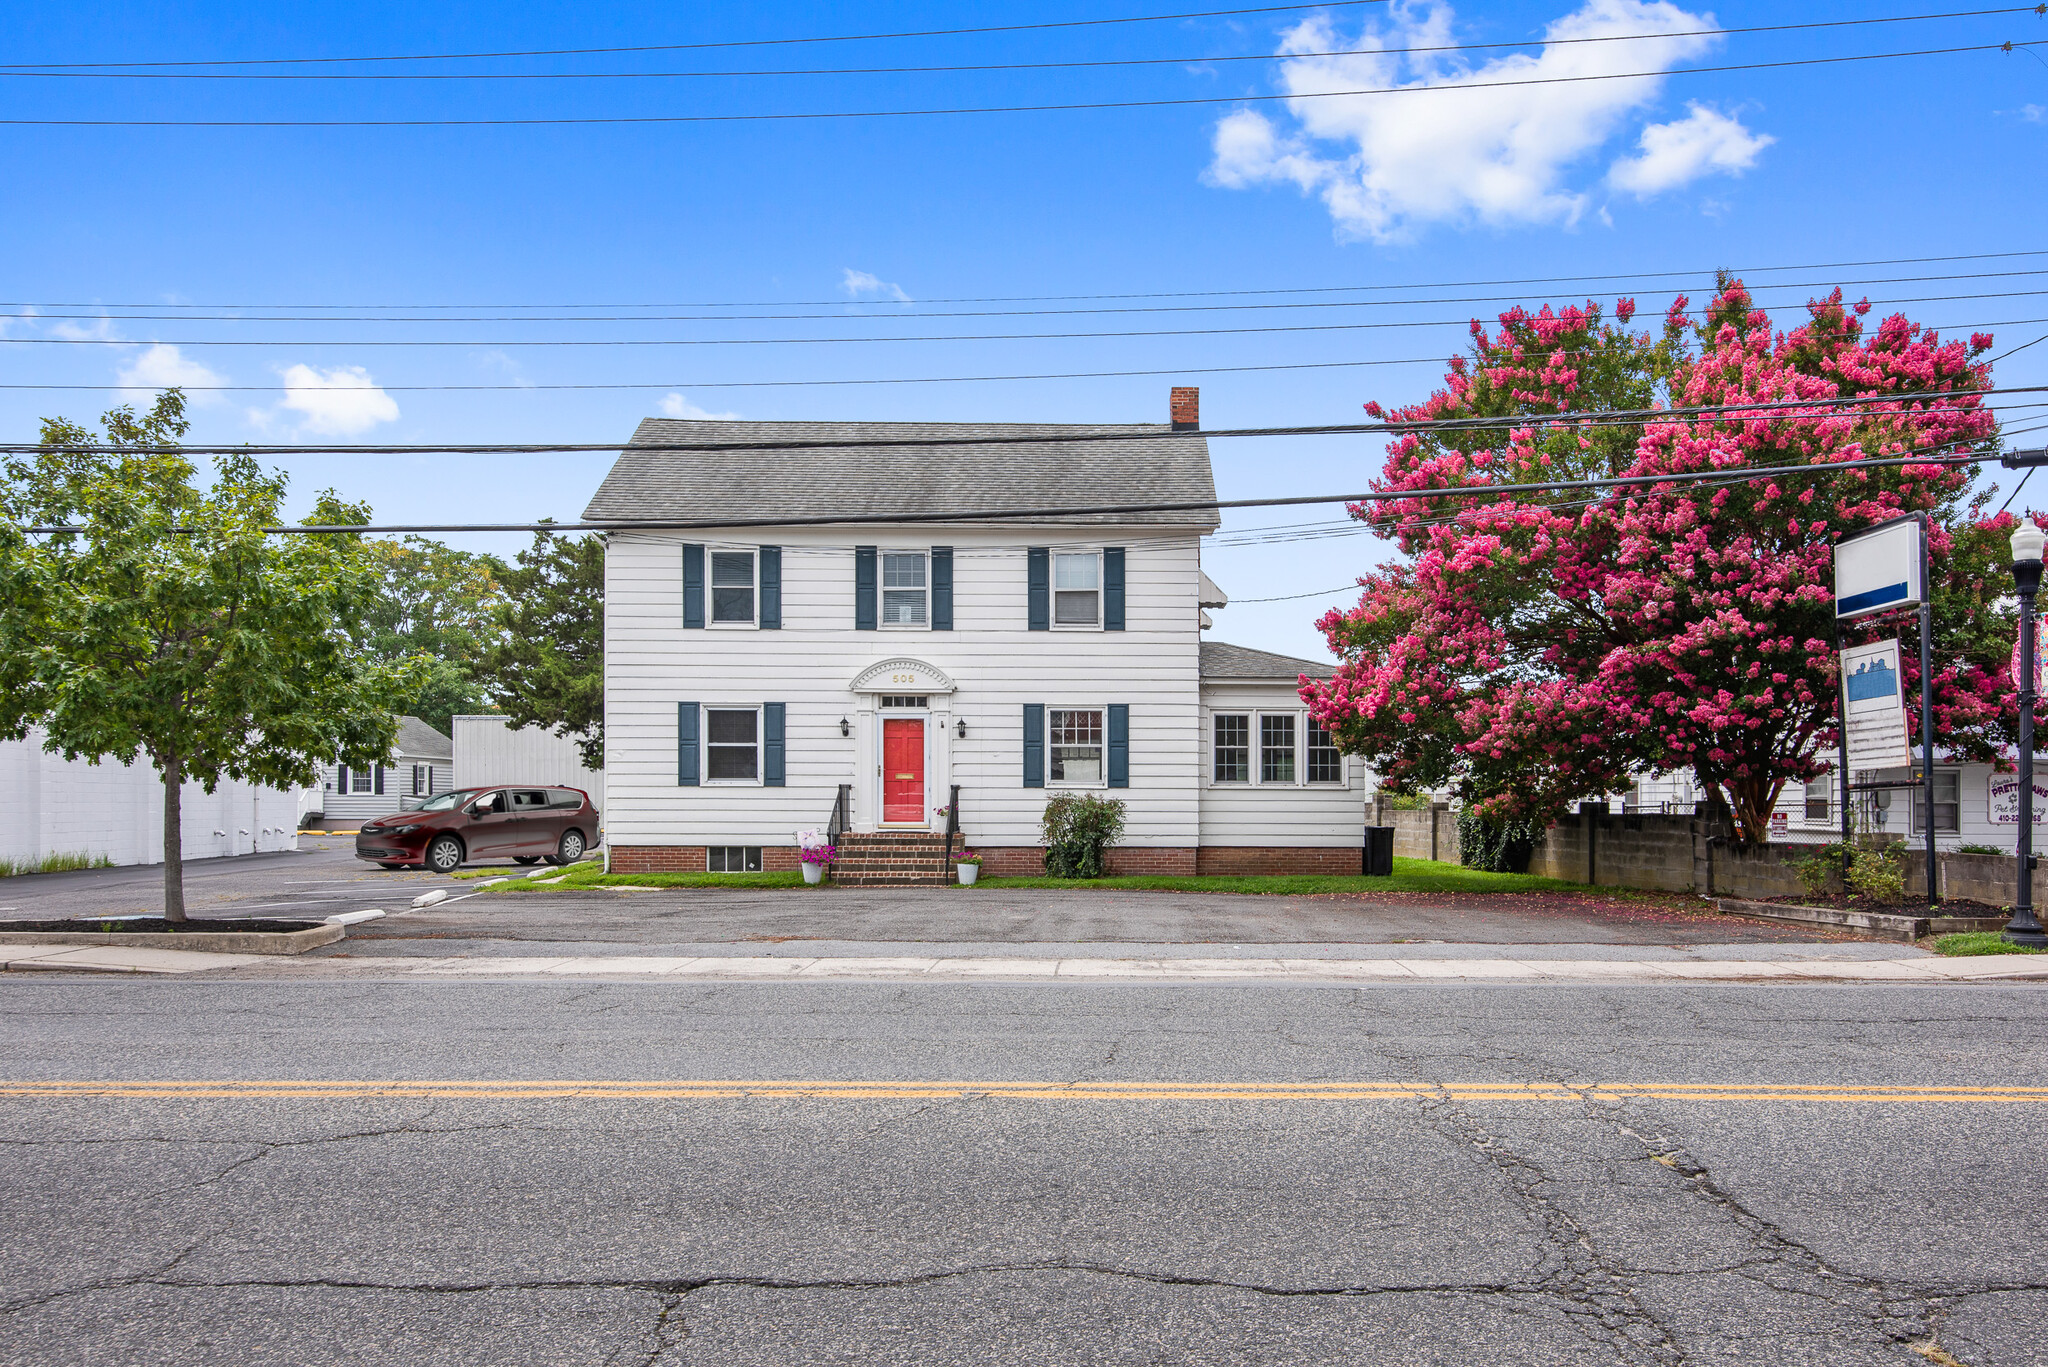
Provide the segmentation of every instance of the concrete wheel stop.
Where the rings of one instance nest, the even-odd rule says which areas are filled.
[[[126,916],[32,921],[9,921],[0,933],[0,944],[27,944],[145,948],[220,953],[294,955],[343,939],[346,933],[345,925],[322,921],[239,918],[198,919],[172,924],[159,917]]]

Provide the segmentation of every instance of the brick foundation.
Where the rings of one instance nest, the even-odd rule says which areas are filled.
[[[610,871],[623,874],[681,872],[706,872],[709,851],[703,846],[631,846],[615,845],[610,847]],[[797,846],[762,846],[762,871],[796,871],[800,865]]]
[[[1166,875],[1189,876],[1197,873],[1197,850],[1192,847],[1113,847],[1105,853],[1105,872],[1110,876]],[[984,872],[990,876],[1038,876],[1044,873],[1044,847],[1019,847],[997,848],[976,846],[984,858]]]
[[[1236,847],[1206,846],[1199,849],[1197,867],[1200,875],[1273,875],[1277,874],[1358,875],[1362,868],[1362,855],[1359,847]]]

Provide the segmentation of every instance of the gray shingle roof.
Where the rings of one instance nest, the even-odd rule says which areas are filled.
[[[1203,641],[1200,645],[1199,674],[1201,679],[1275,680],[1293,682],[1302,674],[1316,679],[1334,676],[1337,665],[1274,654],[1219,642]]]
[[[452,739],[418,718],[406,714],[398,719],[398,735],[395,748],[396,755],[411,758],[453,760]]]
[[[1215,490],[1206,442],[1198,433],[1162,438],[1168,424],[1094,425],[965,423],[770,422],[646,419],[585,510],[589,521],[757,519],[1012,510],[1215,500]],[[1219,521],[1213,508],[1179,512],[1089,515],[1037,521],[1117,525],[1164,525],[1213,530]],[[783,441],[799,445],[777,450],[635,451],[632,446]],[[1079,433],[1110,434],[1099,441],[945,444],[947,439],[1068,435]],[[829,440],[923,440],[935,445],[841,447],[800,445]]]

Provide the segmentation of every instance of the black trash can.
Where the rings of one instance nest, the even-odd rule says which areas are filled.
[[[1395,827],[1389,826],[1365,826],[1362,855],[1362,875],[1367,876],[1392,876],[1393,868]]]

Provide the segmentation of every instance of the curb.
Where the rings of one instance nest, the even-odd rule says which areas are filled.
[[[247,955],[297,955],[344,938],[346,925],[329,922],[293,932],[157,932],[129,933],[0,931],[0,945],[57,946],[159,950],[166,953],[205,953]]]
[[[2007,917],[1928,917],[1721,898],[1714,900],[1720,913],[1786,924],[1861,931],[1888,939],[1910,942],[1932,935],[2004,929]]]

